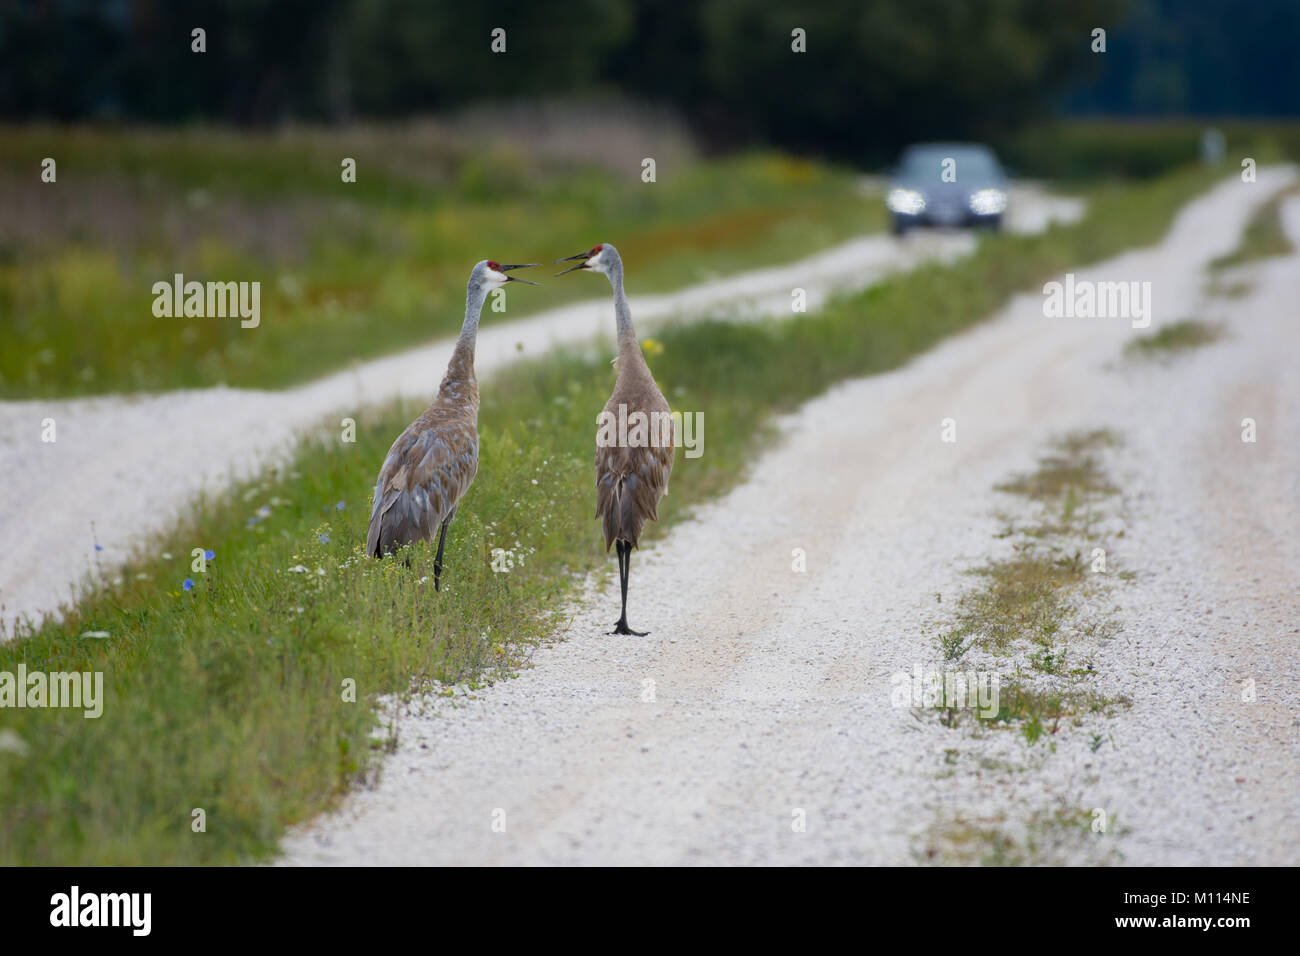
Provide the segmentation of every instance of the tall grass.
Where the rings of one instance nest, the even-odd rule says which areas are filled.
[[[638,165],[617,175],[600,166],[536,161],[509,149],[351,133],[272,137],[216,131],[151,133],[21,128],[0,130],[7,148],[0,160],[0,285],[0,398],[45,397],[205,386],[280,387],[448,333],[459,327],[467,270],[476,260],[547,261],[609,240],[640,264],[642,289],[674,288],[716,274],[791,258],[883,225],[880,198],[862,194],[850,171],[772,155],[661,165],[655,183],[642,182]],[[243,329],[237,319],[154,317],[152,286],[180,272],[189,280],[261,282],[261,325]],[[592,293],[572,283],[549,283],[507,300],[512,317]],[[342,156],[358,158],[357,183],[340,181]],[[57,159],[58,182],[40,183],[41,159]]]

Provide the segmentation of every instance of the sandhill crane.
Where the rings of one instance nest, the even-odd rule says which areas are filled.
[[[436,397],[426,411],[401,433],[391,447],[377,479],[367,541],[367,553],[378,558],[416,540],[431,540],[435,529],[439,530],[434,568],[435,591],[439,589],[446,532],[459,504],[477,473],[479,447],[477,425],[479,393],[474,371],[474,352],[481,310],[488,293],[510,281],[534,284],[505,274],[509,271],[538,264],[503,265],[487,259],[476,264],[468,281],[464,323]]]
[[[595,458],[597,497],[597,517],[602,520],[607,552],[611,543],[617,542],[622,604],[622,612],[611,633],[642,636],[647,632],[632,631],[627,624],[627,598],[631,551],[638,546],[639,535],[646,519],[656,520],[658,503],[667,492],[674,456],[674,437],[669,405],[653,379],[635,334],[624,289],[622,260],[614,246],[604,243],[580,254],[556,261],[584,260],[556,275],[583,269],[605,274],[613,287],[618,342],[617,381],[599,422]],[[610,421],[633,424],[626,428],[620,423],[617,440],[610,442]],[[647,427],[637,431],[638,413]]]

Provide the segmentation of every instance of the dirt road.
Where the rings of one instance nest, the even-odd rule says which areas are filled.
[[[69,599],[74,586],[90,571],[92,558],[109,573],[146,540],[171,528],[201,492],[219,492],[233,482],[283,458],[303,431],[397,397],[431,399],[450,357],[453,340],[449,339],[346,370],[301,387],[276,392],[215,388],[133,397],[0,403],[0,539],[7,545],[0,553],[0,640],[15,619],[50,612]],[[865,287],[890,271],[910,268],[923,261],[969,254],[976,242],[967,234],[924,234],[900,243],[884,235],[864,236],[794,263],[711,281],[663,296],[632,296],[632,306],[642,333],[668,317],[726,310],[740,319],[790,313],[791,288],[804,287],[811,310],[832,291]],[[583,343],[613,332],[612,306],[608,295],[499,324],[486,317],[477,343],[476,366],[481,379],[523,356],[538,356],[557,344]],[[1026,188],[1013,195],[1011,229],[1036,232],[1053,219],[1073,219],[1082,212],[1080,202]],[[43,420],[56,421],[57,442],[42,443]]]
[[[399,745],[376,788],[352,795],[340,812],[296,830],[284,844],[286,864],[579,863],[905,863],[923,860],[935,826],[954,818],[1015,820],[1057,800],[1082,808],[1103,807],[1124,825],[1114,837],[1123,862],[1138,864],[1294,863],[1300,850],[1300,754],[1295,713],[1300,712],[1300,546],[1296,533],[1300,496],[1299,255],[1253,268],[1254,289],[1238,299],[1207,298],[1201,269],[1234,246],[1253,209],[1296,175],[1276,168],[1251,185],[1229,180],[1185,209],[1160,245],[1078,271],[1076,280],[1152,282],[1155,327],[1192,315],[1224,321],[1229,337],[1167,364],[1134,366],[1119,359],[1134,330],[1127,319],[1045,319],[1041,294],[1019,296],[1001,314],[892,373],[840,385],[784,420],[781,440],[755,463],[751,479],[634,558],[629,619],[647,638],[608,637],[618,604],[608,574],[591,579],[564,641],[542,650],[521,677],[402,716]],[[972,585],[962,572],[998,548],[995,483],[1032,466],[1050,438],[1067,430],[1110,428],[1125,440],[1109,462],[1124,499],[1115,558],[1138,575],[1113,591],[1120,631],[1097,656],[1101,683],[1133,701],[1107,724],[1114,746],[1029,749],[1017,734],[971,740],[892,704],[890,674],[936,663],[935,634],[955,596]],[[1003,774],[962,754],[1011,754],[1025,767]],[[1286,226],[1300,243],[1300,200],[1284,205]],[[1068,849],[1041,862],[1087,861],[1089,851]],[[1256,443],[1240,440],[1246,417],[1258,422]],[[940,441],[944,418],[956,420],[957,441]],[[1258,699],[1242,702],[1242,681],[1254,678]],[[792,569],[795,548],[806,553],[806,574]]]

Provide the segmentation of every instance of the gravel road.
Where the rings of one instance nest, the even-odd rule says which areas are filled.
[[[55,401],[0,402],[0,478],[5,489],[0,512],[0,640],[9,632],[14,620],[56,611],[90,570],[95,538],[102,547],[97,563],[110,573],[151,537],[168,531],[200,493],[218,491],[284,457],[298,433],[401,396],[427,401],[435,391],[451,353],[450,339],[345,370],[301,387],[273,392],[218,387],[141,396]],[[739,319],[789,313],[791,288],[804,287],[812,310],[832,291],[864,287],[890,271],[909,268],[925,260],[967,255],[975,246],[969,234],[916,234],[901,243],[882,235],[860,237],[795,263],[703,283],[669,295],[631,297],[633,310],[642,333],[669,317],[727,309]],[[559,343],[581,343],[613,334],[612,308],[608,295],[498,324],[486,318],[478,341],[476,363],[480,378],[524,356],[536,356]],[[1012,195],[1012,230],[1040,230],[1052,219],[1069,220],[1081,214],[1080,203],[1027,187]],[[41,443],[43,419],[56,420],[57,442]]]
[[[538,650],[531,669],[485,690],[419,702],[401,716],[399,742],[376,787],[353,794],[339,811],[295,830],[284,843],[285,864],[911,863],[923,859],[935,827],[954,818],[1016,820],[1050,806],[1103,807],[1123,824],[1113,841],[1127,864],[1295,863],[1300,847],[1297,644],[1300,639],[1300,496],[1299,255],[1247,269],[1255,285],[1241,299],[1208,298],[1201,270],[1234,245],[1255,206],[1296,178],[1292,168],[1273,168],[1251,185],[1229,180],[1185,209],[1161,244],[1078,271],[1076,280],[1152,282],[1153,328],[1191,315],[1224,321],[1229,337],[1169,363],[1136,366],[1119,358],[1134,330],[1125,319],[1046,319],[1041,294],[1018,296],[999,315],[892,373],[842,384],[783,420],[781,438],[755,463],[751,478],[634,558],[630,615],[647,638],[607,637],[615,606],[610,573],[591,577],[564,640]],[[1053,435],[1109,427],[1125,440],[1106,460],[1125,504],[1112,520],[1115,560],[1138,575],[1112,591],[1121,630],[1097,656],[1100,683],[1133,701],[1106,724],[1114,746],[1028,749],[1014,733],[969,738],[891,705],[890,674],[936,663],[935,635],[954,596],[971,586],[965,570],[994,552],[1005,498],[990,490],[1012,472],[1030,468]],[[1024,761],[1026,769],[1000,774],[952,752]],[[1284,205],[1286,227],[1300,244],[1300,200]],[[1068,848],[1042,862],[1087,862],[1091,851]],[[1240,441],[1245,416],[1258,423],[1257,443]],[[956,419],[957,442],[939,441],[944,418]],[[1241,702],[1241,681],[1254,678],[1258,700]],[[807,573],[792,571],[793,549],[807,553]]]

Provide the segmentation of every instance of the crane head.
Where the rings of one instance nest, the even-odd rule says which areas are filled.
[[[603,243],[593,247],[590,251],[555,260],[555,262],[582,260],[577,264],[557,274],[562,275],[577,270],[588,270],[600,273],[606,274],[609,267],[620,260],[617,251],[611,244]]]
[[[494,260],[484,260],[476,264],[471,276],[471,284],[476,283],[485,288],[498,288],[508,282],[521,282],[527,284],[537,285],[538,284],[506,274],[512,270],[540,265],[536,263],[528,264],[501,264]]]

